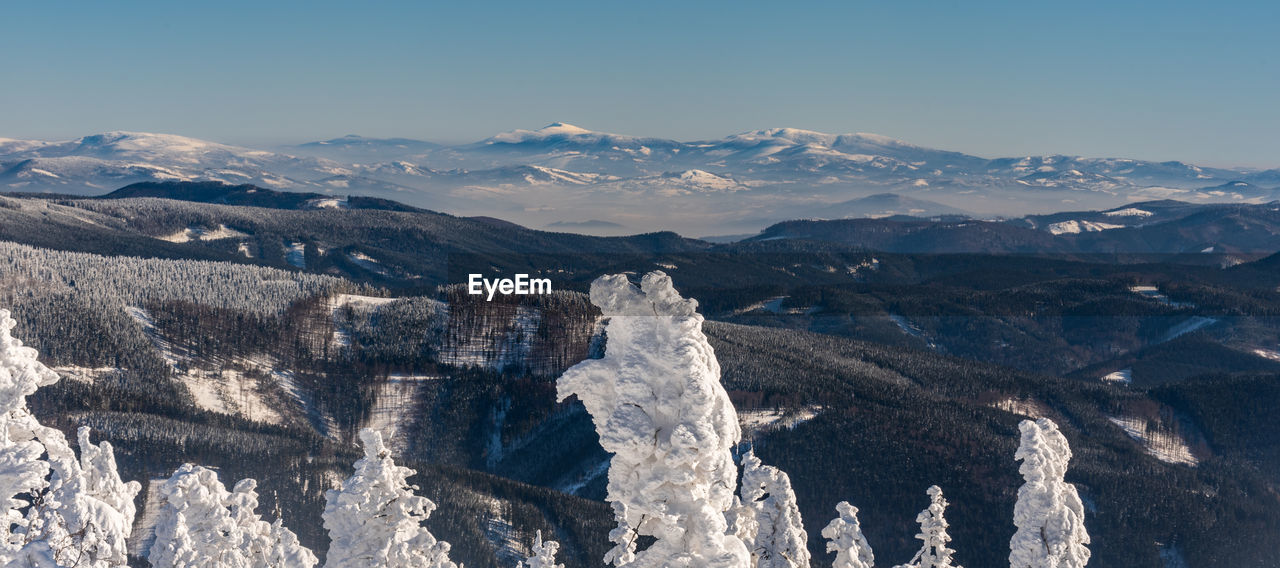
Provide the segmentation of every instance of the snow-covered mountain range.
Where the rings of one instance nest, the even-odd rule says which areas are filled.
[[[883,211],[867,208],[875,199],[851,209],[846,205],[869,196],[890,193],[934,204],[924,214],[964,212],[980,215],[1018,215],[1087,208],[1110,208],[1137,201],[1170,198],[1193,202],[1264,202],[1279,196],[1280,171],[1211,168],[1182,163],[1054,155],[989,159],[957,152],[928,148],[873,134],[832,134],[787,128],[750,131],[714,140],[689,142],[597,132],[560,122],[535,130],[511,130],[474,143],[448,146],[410,139],[380,139],[351,136],[267,150],[227,145],[174,135],[114,131],[60,142],[0,139],[0,190],[20,192],[52,192],[94,196],[137,181],[217,181],[252,184],[276,189],[391,197],[414,205],[469,215],[493,215],[535,227],[597,219],[645,230],[669,229],[696,234],[752,231],[784,219],[894,215],[922,208],[892,204]]]

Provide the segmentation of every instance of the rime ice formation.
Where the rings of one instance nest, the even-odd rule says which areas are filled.
[[[1010,543],[1010,568],[1083,568],[1087,563],[1091,554],[1087,546],[1091,542],[1084,525],[1083,505],[1074,486],[1065,482],[1064,477],[1072,454],[1066,439],[1053,422],[1045,417],[1035,421],[1025,420],[1020,424],[1021,442],[1014,459],[1022,461],[1019,470],[1026,483],[1019,489],[1014,511],[1014,522],[1017,530]]]
[[[951,557],[955,551],[947,546],[951,538],[946,531],[949,525],[943,516],[948,503],[943,497],[941,489],[937,486],[931,486],[927,491],[931,499],[931,504],[916,517],[921,526],[921,532],[915,537],[923,541],[922,548],[909,563],[894,568],[962,568],[952,563]]]
[[[148,560],[154,568],[191,568],[209,566],[224,568],[313,568],[318,561],[312,552],[299,544],[296,536],[277,520],[274,524],[263,521],[255,512],[258,504],[255,480],[243,479],[229,492],[219,480],[215,471],[186,463],[159,487],[161,506],[153,544],[149,551]]]
[[[872,568],[874,564],[874,558],[872,550],[862,533],[857,515],[858,509],[847,502],[842,501],[835,506],[840,516],[831,521],[822,531],[822,536],[828,540],[827,551],[838,553],[831,568]]]
[[[279,518],[273,523],[265,522],[256,512],[258,504],[257,483],[255,479],[243,479],[235,485],[228,498],[229,511],[240,533],[239,548],[252,568],[313,568],[319,561],[309,549],[300,545],[295,534],[283,526],[283,521]]]
[[[750,451],[742,457],[743,471],[740,492],[740,502],[733,515],[737,521],[735,531],[751,551],[754,568],[808,568],[810,557],[807,547],[807,537],[788,475],[775,467],[765,465]]]
[[[737,471],[730,452],[741,436],[735,412],[720,382],[719,364],[701,328],[703,317],[696,312],[697,301],[682,299],[665,273],[657,271],[645,275],[638,290],[622,275],[602,276],[592,283],[590,297],[608,319],[605,357],[584,361],[566,371],[557,384],[560,400],[576,394],[592,417],[603,448],[612,453],[607,490],[619,524],[609,536],[616,545],[605,557],[605,562],[632,567],[744,568],[751,565],[749,552],[739,537],[727,534],[726,512],[733,506]],[[650,535],[656,539],[648,548],[637,552],[637,537]]]
[[[231,496],[213,470],[186,463],[158,488],[161,505],[153,543],[147,558],[154,568],[194,568],[200,566],[216,566],[228,568],[249,568],[251,565],[240,547],[242,533],[228,506]]]
[[[107,441],[95,446],[90,441],[88,427],[81,427],[77,433],[81,454],[78,460],[60,430],[42,427],[38,429],[39,440],[44,444],[51,469],[48,487],[35,514],[29,514],[28,547],[34,550],[48,548],[46,555],[51,566],[68,566],[104,568],[127,565],[126,540],[131,533],[135,512],[134,499],[142,487],[136,482],[124,482],[117,473],[113,449]]]
[[[10,335],[15,323],[7,310],[0,310],[0,505],[4,519],[0,524],[0,560],[6,566],[111,568],[126,565],[125,539],[129,536],[135,512],[133,500],[141,487],[135,482],[124,483],[118,475],[113,451],[109,443],[91,444],[87,427],[79,429],[80,458],[76,457],[61,431],[43,426],[27,411],[25,398],[40,387],[55,383],[60,377],[37,360],[37,352]],[[18,510],[28,506],[25,516]]]
[[[456,568],[448,557],[450,544],[438,541],[422,524],[436,507],[429,499],[413,494],[417,487],[408,484],[407,478],[415,473],[411,468],[396,466],[378,431],[362,428],[360,435],[366,456],[356,463],[354,474],[343,483],[341,489],[327,491],[323,520],[331,541],[325,566],[332,568],[361,568],[375,566],[382,568]]]
[[[564,564],[557,564],[555,558],[556,553],[559,547],[559,543],[555,541],[543,541],[540,529],[537,534],[535,543],[532,548],[532,555],[518,565],[518,568],[564,568]]]

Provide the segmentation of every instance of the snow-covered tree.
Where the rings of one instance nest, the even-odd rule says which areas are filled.
[[[518,568],[564,568],[564,564],[557,564],[555,558],[557,552],[559,547],[559,543],[555,541],[543,541],[540,529],[536,534],[536,539],[531,551],[532,553],[526,560],[518,565]]]
[[[958,565],[952,564],[951,557],[955,551],[947,546],[951,539],[947,531],[949,525],[943,516],[948,503],[943,497],[941,489],[937,486],[932,486],[927,490],[932,503],[916,517],[921,526],[921,532],[915,537],[923,541],[922,547],[909,563],[894,568],[962,568]]]
[[[295,534],[283,526],[283,521],[279,518],[273,523],[265,522],[256,512],[258,504],[257,484],[255,479],[243,479],[235,485],[229,496],[229,511],[239,530],[241,550],[253,568],[313,568],[319,561],[309,549],[300,545]]]
[[[720,367],[701,327],[704,318],[696,312],[697,301],[682,299],[665,273],[655,271],[643,277],[639,290],[622,275],[601,276],[592,283],[590,297],[608,319],[605,357],[583,361],[566,371],[557,384],[560,400],[576,394],[592,417],[603,448],[612,454],[607,490],[619,524],[609,536],[616,545],[604,559],[618,566],[649,567],[684,566],[703,568],[742,568],[750,565],[750,554],[739,537],[727,533],[726,512],[733,506],[737,472],[731,452],[741,435],[735,411],[720,381]],[[656,540],[643,551],[635,551],[638,536],[653,536]]]
[[[95,446],[91,443],[87,426],[78,430],[79,460],[60,431],[42,426],[36,433],[45,448],[51,471],[48,488],[43,493],[38,506],[31,509],[26,539],[31,550],[48,549],[49,558],[55,565],[94,568],[108,568],[127,565],[126,539],[130,536],[136,511],[134,499],[142,487],[136,481],[125,482],[118,476],[113,449],[107,441]]]
[[[422,524],[436,507],[428,498],[415,495],[416,486],[408,484],[407,478],[415,473],[412,469],[396,465],[383,442],[381,434],[374,429],[364,429],[360,431],[365,457],[356,463],[354,474],[342,484],[342,489],[327,491],[323,520],[331,541],[325,566],[332,568],[361,568],[375,566],[382,568],[454,568],[455,564],[448,559],[449,543],[438,541]]]
[[[874,564],[874,558],[872,550],[861,531],[860,523],[857,517],[858,509],[847,502],[841,501],[836,507],[839,516],[831,521],[822,531],[822,536],[828,540],[827,551],[838,553],[831,568],[872,568]]]
[[[241,546],[242,532],[228,506],[231,496],[213,470],[186,463],[159,487],[160,509],[155,528],[155,538],[147,557],[154,568],[193,568],[201,566],[216,566],[228,568],[251,568],[250,563]]]
[[[1066,439],[1053,422],[1045,417],[1035,421],[1025,420],[1020,424],[1021,442],[1014,459],[1022,461],[1019,471],[1026,482],[1019,490],[1014,512],[1014,523],[1017,529],[1010,543],[1010,568],[1083,568],[1087,563],[1091,554],[1087,546],[1090,542],[1084,523],[1084,509],[1075,487],[1063,480],[1072,454]]]
[[[756,568],[796,568],[809,566],[810,556],[807,546],[807,537],[788,475],[775,467],[765,465],[749,450],[742,458],[743,469],[738,508],[733,513],[734,531],[746,544],[752,555],[752,566]]]
[[[318,561],[312,552],[299,544],[296,536],[279,521],[268,523],[255,513],[258,503],[255,479],[244,479],[228,492],[213,470],[186,463],[158,488],[160,499],[160,511],[155,530],[155,539],[149,551],[148,559],[154,568],[182,568],[202,566],[215,566],[230,568],[313,568]]]
[[[7,310],[0,310],[0,508],[0,539],[0,561],[13,566],[109,568],[126,565],[125,539],[129,536],[135,513],[133,501],[141,487],[135,482],[123,483],[117,472],[113,450],[108,442],[95,447],[90,441],[88,428],[80,428],[78,440],[82,452],[78,459],[61,431],[41,425],[27,409],[25,397],[60,378],[37,360],[38,353],[10,335],[15,323]],[[34,503],[18,496],[35,495]]]

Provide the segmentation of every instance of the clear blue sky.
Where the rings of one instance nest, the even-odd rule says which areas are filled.
[[[66,138],[110,130],[169,132],[233,143],[269,143],[313,140],[353,133],[458,142],[476,140],[497,132],[563,121],[592,129],[684,139],[704,139],[762,127],[788,126],[834,132],[866,131],[986,156],[1055,152],[1280,167],[1280,10],[1274,2],[1192,3],[873,1],[823,2],[593,2],[61,2],[7,2],[0,14],[0,138]]]

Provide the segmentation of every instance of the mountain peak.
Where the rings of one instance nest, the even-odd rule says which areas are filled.
[[[563,122],[554,122],[536,130],[530,130],[518,129],[498,134],[484,141],[485,144],[503,143],[512,144],[545,140],[551,138],[586,136],[600,137],[625,138],[618,135],[596,132]]]
[[[537,132],[547,134],[582,134],[591,133],[592,131],[570,124],[562,122],[554,122],[536,131]]]

